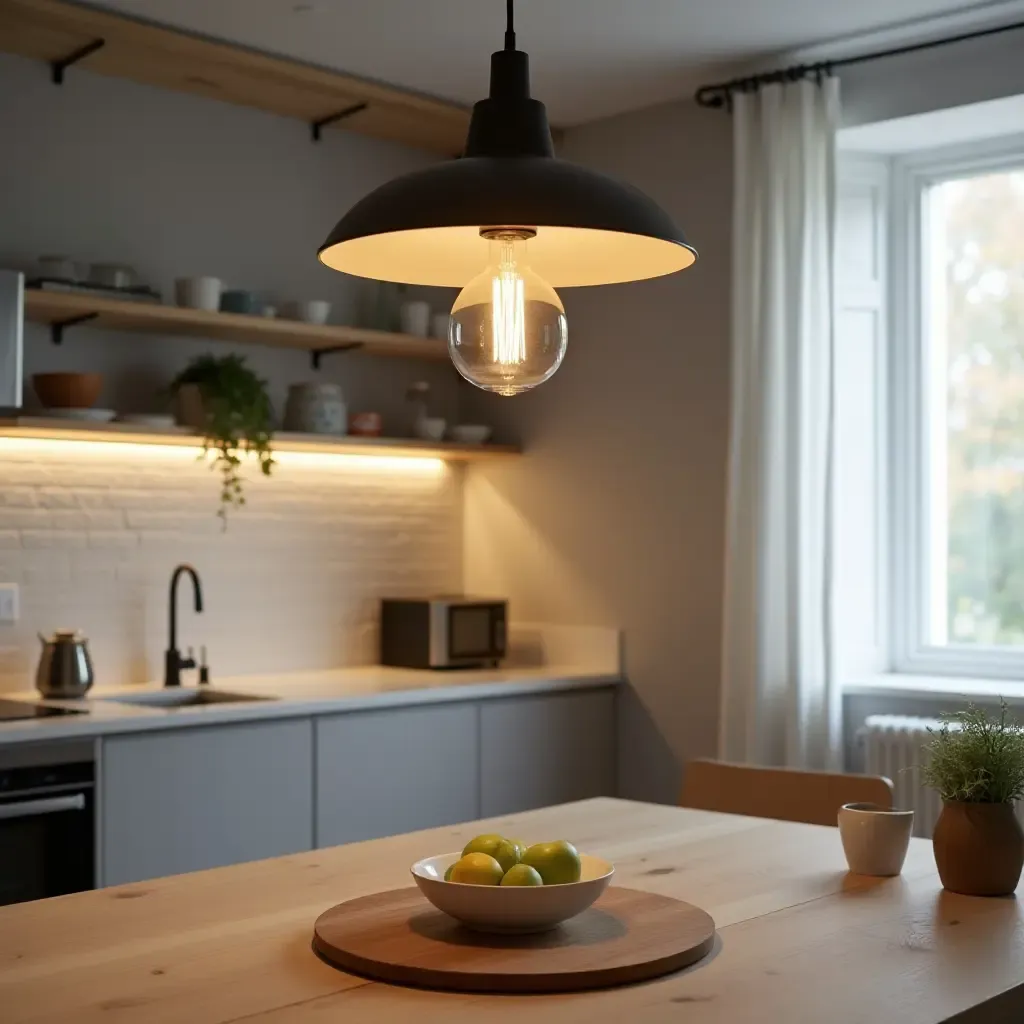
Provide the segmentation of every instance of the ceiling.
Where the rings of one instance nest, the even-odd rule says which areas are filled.
[[[534,94],[546,102],[553,124],[568,126],[689,94],[697,83],[732,69],[807,47],[956,12],[989,19],[1014,4],[989,0],[858,0],[854,4],[829,0],[518,0],[516,10],[518,45],[532,55]],[[489,53],[501,46],[505,5],[499,0],[100,0],[99,6],[470,105],[486,93]]]

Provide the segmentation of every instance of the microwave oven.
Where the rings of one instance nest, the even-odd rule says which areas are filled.
[[[437,596],[418,599],[383,599],[381,605],[380,640],[380,661],[387,666],[429,669],[443,669],[496,666],[506,655],[507,601],[464,596]]]

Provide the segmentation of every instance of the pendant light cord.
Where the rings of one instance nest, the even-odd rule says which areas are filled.
[[[505,50],[516,50],[516,43],[514,27],[514,0],[507,0],[507,22],[504,46]]]

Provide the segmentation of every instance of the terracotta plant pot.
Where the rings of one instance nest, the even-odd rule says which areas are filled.
[[[943,887],[955,893],[979,896],[1000,896],[1012,894],[1016,889],[1024,863],[1024,832],[1011,804],[945,802],[933,835],[935,860]]]
[[[95,373],[41,373],[33,375],[32,380],[33,386],[42,404],[47,408],[92,408],[100,396],[103,381],[102,375]]]
[[[175,392],[174,401],[174,410],[177,423],[181,426],[187,427],[199,432],[205,429],[207,420],[203,404],[202,394],[198,384],[189,383],[182,386]]]

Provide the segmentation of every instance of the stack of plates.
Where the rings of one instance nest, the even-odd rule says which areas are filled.
[[[58,407],[45,409],[45,414],[48,418],[100,422],[109,422],[115,419],[117,414],[115,410],[92,408],[65,408]]]

